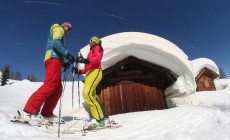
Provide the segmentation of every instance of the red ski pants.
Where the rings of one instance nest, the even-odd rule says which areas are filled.
[[[41,115],[42,115],[45,117],[49,117],[53,116],[53,111],[56,106],[59,99],[62,93],[61,71],[62,66],[62,62],[60,59],[56,58],[53,58],[46,61],[45,60],[45,65],[46,71],[45,80],[42,86],[36,91],[31,95],[26,104],[24,108],[24,111],[28,113],[34,114],[38,114],[40,111],[42,104],[43,106],[41,111]]]

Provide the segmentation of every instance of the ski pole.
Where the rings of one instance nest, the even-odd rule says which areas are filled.
[[[80,93],[79,80],[79,74],[80,76],[79,71],[79,66],[78,68],[78,96],[79,108],[80,110]],[[82,136],[86,136],[83,126],[83,118],[81,118],[81,124],[82,132]]]
[[[62,82],[63,86],[62,94],[60,99],[59,110],[59,115],[58,128],[58,138],[60,135],[60,120],[61,122],[60,118],[61,120],[61,115],[62,103],[62,99],[64,94],[66,83],[66,68],[64,68],[64,74],[63,78],[64,78]],[[67,70],[67,74],[68,76],[68,72]]]
[[[79,64],[78,66],[78,96],[79,108],[80,110],[80,93],[79,80],[79,75],[80,77],[79,72]],[[79,51],[78,53],[78,57],[81,55]]]
[[[74,112],[74,78],[75,74],[75,70],[74,68],[72,75],[72,109]],[[75,69],[76,65],[76,61],[75,60],[73,66]]]
[[[79,110],[81,106],[80,95],[80,76],[79,71],[80,71],[79,67],[79,63],[77,69],[78,70],[77,79],[78,94],[78,98],[79,108]],[[84,121],[82,117],[81,120],[81,125],[82,131],[81,129],[82,136],[86,136],[86,134],[83,127],[85,127],[83,125],[83,121]],[[79,51],[78,53],[78,57],[83,57],[81,53]]]
[[[80,78],[79,77],[80,77],[79,70],[79,63],[78,65],[78,96],[79,108],[80,110],[80,86],[79,82]],[[83,126],[83,118],[81,118],[81,125],[82,131],[81,129],[82,133],[82,136],[86,136]],[[78,57],[82,57],[82,56],[80,52],[78,52]]]

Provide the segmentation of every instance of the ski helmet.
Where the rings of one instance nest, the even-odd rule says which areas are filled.
[[[68,29],[72,29],[72,27],[71,23],[67,22],[64,22],[64,24],[63,22],[61,26],[63,27],[66,26],[70,28]]]

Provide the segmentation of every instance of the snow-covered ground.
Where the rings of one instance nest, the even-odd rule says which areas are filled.
[[[97,132],[88,133],[86,137],[79,134],[67,134],[61,135],[59,139],[70,140],[86,140],[84,139],[104,140],[108,139],[119,140],[129,139],[136,140],[193,140],[230,140],[230,80],[216,80],[215,83],[218,91],[197,92],[189,96],[177,98],[169,99],[168,100],[170,106],[178,106],[164,110],[157,110],[138,112],[122,114],[110,116],[110,117],[123,125],[122,127],[114,129],[110,129]],[[10,123],[10,118],[17,114],[16,110],[22,110],[28,98],[37,88],[41,86],[42,82],[30,82],[26,80],[21,81],[12,81],[7,86],[0,86],[0,140],[38,140],[42,139],[51,140],[57,139],[57,134],[47,134],[34,127],[29,126],[17,125]],[[72,103],[72,82],[67,82],[63,98],[62,116],[73,116]],[[78,108],[78,99],[77,82],[75,82],[74,97],[74,101],[75,111],[74,116],[82,116],[86,117],[88,116],[84,110]],[[59,103],[54,112],[58,116]],[[80,89],[82,89],[83,84],[80,82]],[[81,102],[83,101],[81,97]]]

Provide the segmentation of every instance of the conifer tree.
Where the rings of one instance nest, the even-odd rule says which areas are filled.
[[[6,85],[10,75],[10,66],[9,65],[5,65],[2,70],[2,75],[1,82],[1,86],[2,86]]]
[[[226,79],[227,77],[225,73],[221,67],[217,67],[219,68],[219,71],[220,77],[218,78],[222,79]]]
[[[38,80],[35,75],[36,74],[32,74],[27,76],[27,80],[31,81],[32,82],[37,82]]]
[[[2,72],[0,70],[0,84],[1,82],[2,76]]]

